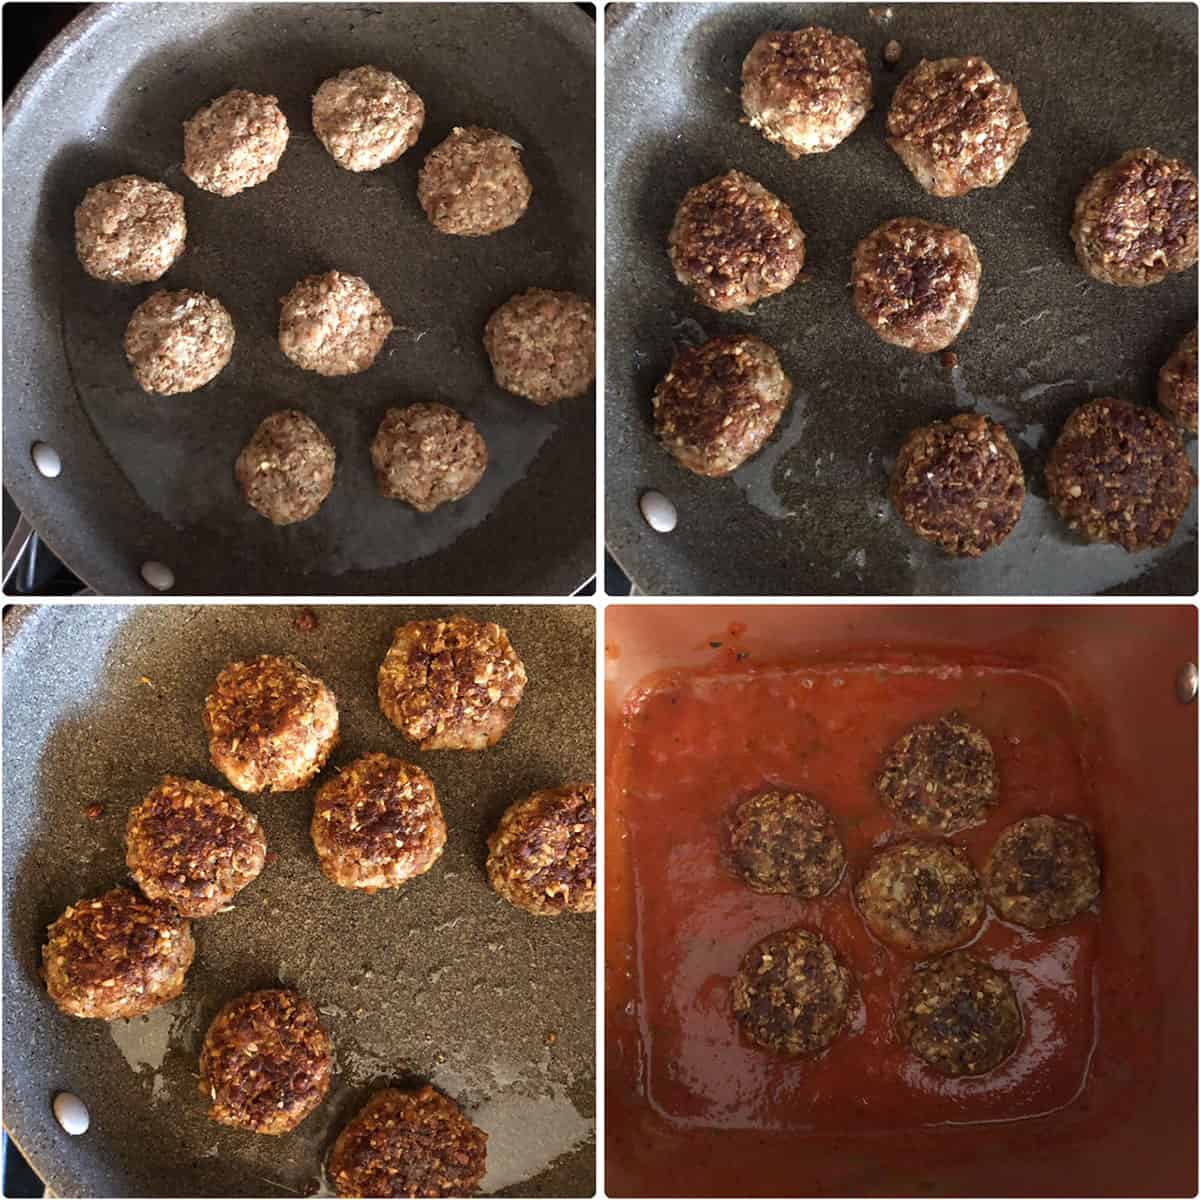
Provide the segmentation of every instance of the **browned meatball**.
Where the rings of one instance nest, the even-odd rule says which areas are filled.
[[[797,280],[804,263],[804,236],[787,205],[756,180],[738,171],[732,171],[692,188],[680,203],[668,241],[668,251],[678,281],[693,292],[698,301],[717,311],[745,310],[764,298],[783,292]]]
[[[184,123],[184,173],[199,187],[220,196],[229,197],[265,181],[276,169],[287,145],[289,133],[288,125],[275,97],[234,89],[203,107]]]
[[[413,1093],[388,1088],[375,1093],[339,1134],[329,1160],[329,1176],[339,1197],[465,1197],[475,1194],[485,1174],[488,1135],[470,1122],[453,1101],[428,1085]]]
[[[1015,86],[1003,80],[983,59],[976,57],[923,60],[903,78],[893,97],[887,120],[888,143],[924,189],[937,197],[958,197],[976,188],[997,186],[1015,162],[1030,133]]]
[[[1182,341],[1161,369],[1158,377],[1157,396],[1159,408],[1169,420],[1179,427],[1193,433],[1197,432],[1198,418],[1197,352],[1197,330],[1193,329]]]
[[[494,234],[515,224],[525,212],[532,195],[532,186],[521,164],[519,143],[498,131],[477,127],[455,127],[450,135],[427,155],[418,177],[417,198],[432,225],[441,232],[461,236],[482,236]]]
[[[143,897],[128,888],[118,887],[99,897],[74,903],[49,927],[42,955],[45,980],[50,998],[66,1015],[108,1020],[137,1017],[179,996],[196,950],[189,923],[172,905]]]
[[[526,670],[503,628],[493,622],[479,622],[461,614],[445,619],[413,621],[398,628],[379,671],[378,693],[381,710],[405,737],[425,750],[450,749],[482,750],[498,742],[510,724],[526,684]]]
[[[557,916],[564,912],[593,912],[596,908],[596,812],[594,784],[585,783],[540,790],[508,807],[488,842],[487,874],[494,890],[513,905],[537,916]]]
[[[162,184],[134,175],[127,175],[100,183],[90,188],[75,211],[76,253],[87,274],[101,280],[125,284],[136,284],[157,281],[183,252],[187,231],[183,198]]]
[[[315,515],[333,488],[337,452],[313,420],[299,410],[282,410],[264,418],[235,463],[235,478],[247,504],[276,525],[286,525],[306,520]]]
[[[330,378],[366,371],[377,358],[393,328],[392,318],[364,279],[341,271],[329,271],[322,275],[313,275],[299,281],[283,299],[279,324],[279,343],[284,354],[298,367]]]
[[[1171,273],[1188,269],[1198,261],[1197,177],[1182,161],[1165,158],[1152,148],[1130,150],[1092,177],[1076,200],[1071,234],[1079,262],[1091,277],[1108,284],[1139,287],[1160,283]]]
[[[354,172],[372,171],[397,159],[417,141],[424,122],[425,112],[423,101],[409,85],[390,72],[368,65],[346,70],[323,82],[313,98],[312,115],[314,132],[339,166]]]
[[[786,410],[791,394],[791,384],[774,349],[762,340],[746,334],[713,338],[698,347],[679,350],[671,369],[657,386],[653,399],[655,431],[660,441],[684,468],[705,476],[724,476],[734,471],[763,447]]]
[[[168,775],[130,813],[127,824],[127,864],[137,884],[149,898],[170,902],[186,917],[206,917],[228,908],[237,894],[257,877],[265,863],[267,842],[256,815],[247,812],[234,796],[194,780]]]
[[[182,290],[156,292],[136,308],[127,326],[122,345],[138,384],[147,392],[168,395],[192,392],[213,380],[230,361],[235,341],[234,325],[228,312],[218,300],[202,293]]]
[[[592,304],[574,293],[532,288],[509,299],[492,314],[485,327],[484,343],[498,386],[542,406],[585,394],[595,377],[595,313]]]
[[[332,1069],[332,1045],[314,1006],[291,989],[266,989],[245,994],[226,1003],[209,1027],[200,1056],[200,1092],[210,1101],[209,1118],[217,1123],[267,1135],[285,1134],[296,1128],[321,1102],[329,1088]]]
[[[310,831],[323,873],[340,886],[372,893],[382,888],[396,887],[429,870],[441,855],[448,833],[432,780],[420,768],[379,752],[356,759],[324,784],[316,795]]]
[[[231,663],[222,670],[205,702],[204,722],[213,763],[240,792],[293,791],[305,786],[321,769],[338,740],[338,714],[335,696],[326,685],[294,657],[263,655],[253,660]]]
[[[1065,922],[1092,906],[1100,894],[1100,868],[1093,840],[1087,827],[1078,821],[1060,819],[1042,815],[1020,820],[1003,831],[997,840],[984,867],[984,880],[991,905],[1002,918],[1038,930]]]
[[[1188,507],[1197,480],[1184,451],[1180,434],[1154,410],[1111,397],[1088,402],[1071,413],[1050,455],[1045,473],[1051,502],[1067,525],[1090,541],[1118,543],[1129,553],[1168,543]]]
[[[442,504],[458,501],[471,492],[482,479],[488,463],[487,447],[475,424],[448,406],[436,403],[418,403],[388,410],[372,442],[370,452],[377,485],[382,496],[402,501],[423,513],[431,512]]]
[[[819,802],[803,794],[771,791],[748,797],[735,805],[728,818],[729,855],[732,867],[752,890],[763,893],[789,893],[812,899],[830,892],[841,878],[845,865],[844,848],[831,815]]]

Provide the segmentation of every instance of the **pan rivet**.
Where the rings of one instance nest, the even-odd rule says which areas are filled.
[[[62,467],[61,459],[57,451],[47,443],[41,442],[35,442],[31,449],[31,456],[36,468],[44,477],[55,478],[61,473]]]
[[[1176,686],[1177,696],[1181,703],[1188,703],[1196,699],[1198,684],[1198,672],[1196,663],[1187,662],[1180,669],[1176,678]]]
[[[662,533],[671,532],[677,525],[677,512],[673,503],[664,495],[658,491],[650,490],[642,494],[639,504],[642,514],[647,523],[656,531]]]
[[[56,1118],[62,1127],[69,1135],[77,1136],[86,1132],[89,1127],[90,1119],[88,1109],[78,1097],[70,1093],[64,1092],[57,1094],[54,1098],[52,1107]]]
[[[151,587],[159,591],[167,591],[173,587],[175,580],[173,572],[164,564],[154,561],[148,561],[141,566],[141,574],[145,582]]]

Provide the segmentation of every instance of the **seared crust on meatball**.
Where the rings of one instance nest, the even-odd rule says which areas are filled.
[[[314,1006],[292,989],[267,989],[244,994],[226,1003],[209,1027],[200,1056],[200,1093],[210,1100],[209,1118],[217,1123],[271,1136],[291,1132],[319,1105],[329,1088],[332,1068],[332,1045]]]
[[[949,555],[976,557],[1000,544],[1017,524],[1023,508],[1025,482],[1020,460],[1003,427],[978,413],[967,413],[914,430],[901,447],[891,479],[889,497],[898,515],[918,537],[931,542]]]
[[[45,980],[50,998],[68,1016],[109,1020],[139,1016],[179,996],[196,950],[189,923],[172,905],[147,898],[120,886],[96,898],[74,903],[49,927],[42,953]]]
[[[493,622],[479,622],[460,614],[449,618],[414,621],[398,627],[379,671],[378,694],[382,712],[408,740],[418,743],[422,750],[453,749],[482,750],[498,742],[508,727],[526,686],[526,671],[505,630]]]
[[[1079,262],[1088,274],[1099,281],[1115,285],[1141,287],[1160,283],[1171,273],[1193,267],[1198,257],[1197,178],[1181,160],[1168,159],[1149,147],[1129,151],[1093,176],[1076,200],[1071,234]]]
[[[484,344],[498,385],[541,406],[585,394],[595,377],[595,310],[586,299],[573,293],[532,288],[509,299],[492,314],[485,327]]]
[[[488,840],[487,874],[494,890],[513,905],[537,916],[557,916],[564,912],[594,912],[596,908],[596,813],[594,784],[582,783],[536,791],[508,808]]]
[[[854,979],[825,939],[816,932],[795,928],[771,934],[748,951],[732,984],[733,1010],[744,1035],[756,1045],[786,1056],[813,1056],[826,1049],[846,1024]]]
[[[191,779],[168,775],[129,814],[126,831],[127,843],[126,864],[145,896],[173,904],[185,917],[207,917],[227,908],[239,892],[256,878],[264,866],[268,844],[256,815],[247,812],[233,795]]]
[[[203,107],[184,123],[184,173],[200,188],[224,197],[231,196],[263,182],[275,171],[287,145],[289,133],[287,122],[274,95],[261,95],[240,89],[234,89]]]
[[[230,361],[235,340],[235,331],[230,315],[219,301],[198,291],[157,291],[136,308],[124,334],[123,347],[138,383],[147,392],[170,395],[194,391],[210,382]]]
[[[992,906],[1002,918],[1033,929],[1041,929],[1068,921],[1091,906],[1100,895],[1100,864],[1090,832],[1081,822],[1042,815],[1020,820],[1003,831],[992,848],[984,868],[985,887]]]
[[[745,798],[734,806],[727,819],[729,857],[732,868],[753,891],[764,893],[791,893],[808,899],[823,895],[835,888],[845,868],[845,851],[832,816],[821,803],[804,794],[769,791]]]
[[[384,497],[405,501],[420,512],[429,513],[442,504],[460,500],[476,487],[482,478],[489,461],[486,444],[474,423],[447,406],[431,401],[388,410],[371,444],[371,458],[378,489]]]
[[[354,172],[371,171],[396,160],[417,141],[424,123],[425,111],[422,99],[407,83],[388,71],[368,65],[343,71],[322,83],[313,98],[312,115],[314,131],[339,166]]]
[[[418,177],[417,195],[420,205],[435,228],[444,233],[463,236],[481,236],[493,234],[511,226],[524,214],[532,194],[532,186],[521,164],[519,143],[501,132],[480,127],[455,127],[450,135],[426,156]]]
[[[762,448],[776,427],[790,400],[791,384],[773,347],[751,335],[730,335],[711,339],[698,347],[679,349],[669,372],[657,386],[653,399],[656,436],[682,466],[702,476],[728,475]]]
[[[961,950],[931,962],[915,965],[900,998],[896,1022],[901,1039],[915,1055],[944,1075],[955,1077],[981,1075],[993,1069],[1013,1054],[1024,1030],[1019,1002],[1008,976]]]
[[[1184,451],[1180,434],[1154,410],[1110,397],[1087,402],[1070,415],[1050,455],[1045,473],[1050,499],[1065,523],[1090,541],[1117,543],[1130,553],[1169,542],[1188,505],[1197,480]]]
[[[315,515],[333,487],[337,455],[332,444],[312,419],[302,412],[292,409],[273,413],[262,421],[236,461],[235,477],[246,503],[276,525],[286,525],[306,520]]]
[[[964,849],[947,843],[907,841],[888,846],[873,858],[853,891],[860,912],[871,931],[881,940],[903,951],[929,956],[969,942],[985,916],[985,901],[980,881]]]
[[[1158,406],[1167,418],[1178,427],[1193,433],[1197,432],[1198,418],[1197,352],[1197,330],[1193,329],[1181,342],[1161,369],[1158,377],[1157,392]]]
[[[983,59],[974,56],[921,62],[903,78],[893,97],[887,120],[888,143],[924,189],[937,197],[957,197],[977,188],[997,186],[1015,162],[1030,133],[1016,87],[1000,78]]]
[[[793,158],[832,150],[852,133],[872,107],[872,81],[865,54],[856,42],[820,26],[791,31],[768,31],[758,37],[742,66],[742,105],[750,125],[770,140],[782,146]]]
[[[693,292],[697,300],[716,311],[745,310],[763,298],[782,292],[796,281],[804,264],[804,236],[787,205],[757,181],[739,171],[732,171],[692,188],[680,203],[668,240],[668,251],[678,281]]]
[[[329,271],[322,275],[313,275],[299,281],[283,299],[279,325],[279,343],[284,354],[296,365],[324,376],[340,376],[362,372],[372,365],[393,328],[392,318],[367,283],[359,277],[339,271]]]
[[[389,1088],[375,1093],[338,1136],[329,1160],[329,1177],[339,1197],[463,1197],[475,1194],[485,1174],[488,1135],[470,1122],[454,1102],[427,1085],[414,1093]]]
[[[183,198],[163,184],[134,175],[126,175],[96,184],[89,189],[75,211],[76,253],[83,268],[90,276],[104,281],[128,284],[150,283],[162,277],[183,251],[187,232]]]
[[[373,893],[379,889],[396,887],[429,870],[441,855],[448,833],[432,780],[422,769],[379,752],[356,759],[324,783],[316,795],[310,831],[323,873],[339,886]]]
[[[293,791],[303,787],[319,772],[338,740],[338,714],[335,695],[298,660],[290,656],[262,655],[255,659],[230,663],[220,672],[205,703],[204,722],[213,763],[240,792]]]

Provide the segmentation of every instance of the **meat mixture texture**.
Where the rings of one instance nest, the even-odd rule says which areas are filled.
[[[168,395],[194,391],[213,380],[230,361],[235,341],[235,332],[231,316],[219,301],[198,291],[157,291],[139,305],[131,317],[124,336],[123,347],[138,384],[147,392]]]
[[[1173,424],[1190,433],[1196,433],[1198,421],[1197,349],[1197,330],[1193,329],[1181,342],[1159,372],[1157,388],[1157,398],[1159,409]]]
[[[75,211],[76,256],[87,274],[102,281],[124,284],[138,284],[155,281],[162,277],[184,250],[187,232],[183,198],[162,184],[134,175],[125,175],[96,185],[89,189]]]
[[[354,172],[372,171],[396,160],[417,141],[424,123],[425,109],[422,99],[407,83],[388,71],[375,66],[368,65],[346,70],[323,82],[313,98],[312,115],[314,132],[339,166]]]
[[[836,886],[845,869],[845,850],[832,816],[819,801],[799,793],[768,791],[744,798],[734,806],[727,818],[728,859],[734,871],[752,890],[762,893],[792,894],[809,899],[825,895]]]
[[[235,464],[235,477],[246,504],[276,525],[288,525],[309,519],[315,515],[332,490],[336,465],[336,453],[332,444],[312,419],[299,410],[289,409],[271,414],[260,423],[250,441],[241,452]]]
[[[289,134],[288,124],[274,96],[234,89],[203,107],[184,123],[184,174],[201,189],[223,197],[229,197],[265,181],[276,169],[287,145]]]
[[[313,275],[299,281],[283,299],[279,325],[280,350],[297,366],[324,376],[342,376],[365,371],[372,365],[393,329],[393,320],[380,300],[362,278],[339,271],[329,271],[322,275]]]
[[[427,156],[418,176],[417,198],[432,225],[441,232],[461,236],[484,236],[496,233],[515,224],[525,212],[532,195],[532,186],[520,160],[521,145],[505,134],[481,127],[456,127],[449,136]]]
[[[450,407],[430,401],[388,410],[372,442],[370,451],[377,487],[383,496],[405,502],[422,513],[429,513],[443,504],[461,500],[477,486],[485,473],[489,459],[487,447],[475,424]]]
[[[484,344],[498,386],[542,406],[583,395],[594,381],[596,325],[594,306],[583,297],[573,293],[532,288],[509,299],[492,314],[485,327]]]

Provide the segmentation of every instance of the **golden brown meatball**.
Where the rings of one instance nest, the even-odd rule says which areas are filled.
[[[763,893],[789,893],[812,899],[830,892],[841,878],[845,865],[845,852],[835,824],[825,806],[803,794],[771,791],[750,796],[735,805],[728,818],[729,857],[734,870],[752,890]]]
[[[1181,342],[1161,369],[1158,377],[1157,392],[1158,406],[1167,419],[1180,428],[1192,433],[1197,433],[1198,414],[1197,330],[1193,329]]]

